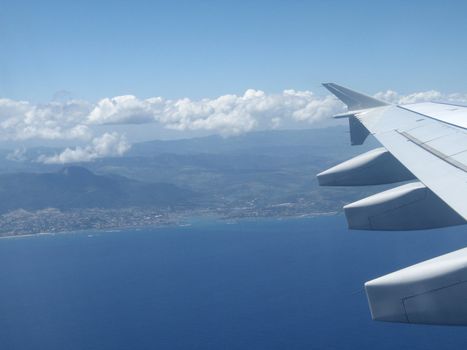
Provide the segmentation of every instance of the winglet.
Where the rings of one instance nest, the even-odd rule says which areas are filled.
[[[349,111],[359,110],[384,106],[388,105],[388,103],[360,93],[354,91],[338,85],[333,83],[323,83],[322,85],[327,89],[346,105],[347,105]]]

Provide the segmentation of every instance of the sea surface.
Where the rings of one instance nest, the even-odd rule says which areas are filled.
[[[363,287],[365,281],[429,258],[467,246],[467,227],[415,232],[378,232],[348,231],[343,216],[337,216],[280,220],[273,219],[245,220],[233,223],[211,220],[197,220],[191,226],[110,232],[89,232],[4,239],[0,239],[0,348],[6,350],[41,349],[53,350],[224,349],[457,349],[467,346],[467,327],[421,326],[375,322],[371,320]]]

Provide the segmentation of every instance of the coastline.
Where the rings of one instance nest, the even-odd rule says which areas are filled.
[[[203,215],[184,215],[177,214],[177,219],[170,220],[154,224],[138,225],[127,225],[108,227],[100,227],[102,228],[91,227],[79,229],[73,229],[57,231],[45,231],[34,233],[21,233],[0,235],[0,239],[7,239],[39,237],[48,237],[57,235],[103,233],[119,232],[129,230],[134,230],[157,229],[175,227],[189,227],[193,225],[205,223],[222,222],[226,224],[233,225],[243,222],[258,220],[275,220],[279,221],[286,220],[303,219],[327,216],[339,215],[339,211],[329,211],[327,212],[316,212],[304,214],[276,216],[262,216],[258,215],[252,216],[224,216],[213,213],[206,213]]]

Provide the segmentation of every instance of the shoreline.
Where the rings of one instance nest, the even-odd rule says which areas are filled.
[[[338,215],[340,211],[331,211],[327,212],[318,212],[306,214],[279,216],[237,216],[231,217],[212,214],[213,215],[188,215],[172,222],[170,221],[158,224],[117,226],[106,228],[92,228],[92,227],[74,230],[73,229],[60,231],[44,232],[17,234],[10,234],[0,235],[0,239],[10,239],[32,237],[38,237],[73,234],[85,234],[86,232],[103,233],[121,232],[127,230],[135,230],[154,229],[176,227],[189,227],[201,222],[222,222],[229,225],[236,224],[239,222],[255,220],[288,220],[313,218],[317,217]]]

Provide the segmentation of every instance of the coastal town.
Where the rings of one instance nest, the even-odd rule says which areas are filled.
[[[132,208],[110,209],[94,208],[74,209],[63,211],[56,208],[49,208],[33,211],[19,209],[0,215],[0,237],[18,236],[45,233],[53,233],[89,230],[101,230],[148,227],[176,226],[187,225],[190,219],[208,217],[229,220],[235,220],[245,218],[274,217],[278,218],[285,217],[297,217],[335,214],[337,211],[321,211],[304,203],[283,203],[264,207],[247,206],[224,208],[182,210],[174,211],[157,208]]]

